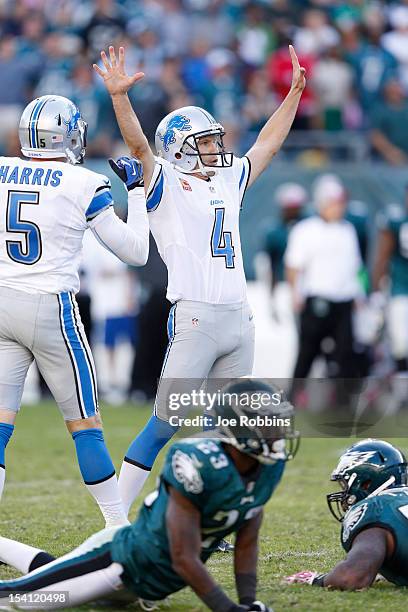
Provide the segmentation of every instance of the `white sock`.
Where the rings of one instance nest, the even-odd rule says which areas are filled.
[[[122,463],[118,482],[119,484],[119,491],[121,496],[124,509],[127,517],[128,514],[132,504],[141,491],[145,482],[150,474],[150,470],[145,470],[126,461]]]
[[[31,564],[34,559],[39,553],[43,552],[42,550],[4,537],[0,537],[0,560],[4,563],[13,567],[22,573],[27,575]]]
[[[120,525],[125,525],[129,524],[126,513],[125,513],[119,491],[119,490],[116,474],[109,479],[97,484],[86,484],[87,489],[95,499],[99,506],[106,523],[105,527],[110,527]]]

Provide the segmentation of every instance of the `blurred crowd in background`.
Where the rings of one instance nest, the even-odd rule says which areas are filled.
[[[145,71],[145,79],[132,90],[131,97],[148,138],[153,139],[155,129],[162,116],[177,107],[192,104],[203,106],[225,125],[228,145],[238,152],[245,152],[266,120],[279,104],[290,86],[291,67],[287,46],[292,41],[302,63],[307,69],[308,82],[286,151],[289,156],[305,156],[304,149],[314,148],[318,156],[340,159],[376,157],[397,165],[406,162],[408,153],[408,1],[391,2],[375,0],[71,0],[0,0],[0,67],[2,78],[0,93],[0,150],[8,155],[19,151],[13,128],[22,108],[32,97],[56,92],[76,100],[89,124],[89,157],[108,157],[121,145],[109,98],[90,66],[99,59],[99,51],[112,43],[126,45],[128,71]],[[310,134],[306,140],[303,130],[308,130]]]
[[[357,186],[360,161],[383,161],[386,168],[408,164],[408,0],[397,2],[372,0],[29,0],[0,0],[0,154],[20,155],[17,131],[21,110],[32,97],[54,92],[76,101],[89,125],[87,159],[112,157],[125,151],[106,89],[91,67],[108,44],[126,46],[127,72],[145,71],[145,77],[129,94],[149,141],[153,141],[156,126],[165,114],[178,107],[191,104],[203,106],[225,125],[227,148],[243,155],[289,90],[292,70],[287,45],[292,42],[307,73],[307,84],[293,128],[279,157],[294,177],[300,169],[349,162],[348,178]],[[274,192],[278,179],[270,174],[266,199],[260,192],[250,198],[265,200],[263,209],[253,221],[256,251],[263,251],[262,296],[252,284],[249,293],[258,309],[257,375],[294,375],[297,355],[299,375],[337,375],[352,364],[354,375],[365,377],[377,371],[408,382],[408,212],[401,197],[391,212],[384,207],[394,201],[395,174],[390,174],[381,191],[365,178],[364,202],[353,202],[340,180],[332,175],[323,192],[336,200],[323,205],[313,186],[290,182]],[[102,398],[119,404],[128,398],[153,398],[166,345],[166,321],[169,305],[165,299],[166,271],[153,245],[147,267],[131,271],[91,240],[85,247],[81,292],[78,298],[87,332],[94,345]],[[337,211],[331,222],[340,226],[344,217],[351,223],[359,248],[359,287],[345,295],[343,283],[334,288],[337,271],[312,269],[309,279],[312,294],[317,288],[310,278],[327,278],[328,294],[321,282],[318,295],[294,295],[286,281],[285,266],[294,270],[308,244],[291,245],[292,255],[285,261],[289,233],[312,213],[317,224],[326,205]],[[350,261],[350,227],[341,239],[327,237],[328,249],[336,243],[340,250],[329,255],[343,265]],[[26,389],[26,401],[39,399],[35,372]],[[337,328],[338,299],[351,303],[342,310],[349,322]],[[408,396],[406,386],[393,391],[396,407]],[[313,330],[314,355],[300,352],[311,345],[309,331]],[[323,358],[323,370],[315,370],[314,357]],[[375,213],[383,205],[383,214],[375,226]],[[275,213],[270,221],[265,207],[270,204]],[[243,230],[251,224],[243,211]],[[286,350],[285,368],[279,368]],[[336,356],[340,340],[343,353]],[[298,270],[307,278],[307,269]]]

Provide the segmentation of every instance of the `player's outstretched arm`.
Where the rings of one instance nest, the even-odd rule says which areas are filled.
[[[131,76],[127,75],[125,71],[125,52],[123,47],[119,47],[119,56],[117,61],[114,46],[109,46],[109,61],[105,52],[101,50],[101,57],[105,70],[94,64],[93,68],[103,80],[106,88],[111,97],[115,113],[122,136],[129,149],[131,156],[137,158],[142,162],[146,188],[148,187],[151,179],[155,163],[153,154],[128,97],[127,93],[129,89],[144,77],[144,73],[138,72]]]
[[[213,579],[200,559],[201,547],[200,512],[190,501],[172,487],[170,487],[170,496],[166,516],[166,524],[170,547],[170,551],[173,568],[195,592],[206,605],[212,610],[220,612],[233,612],[248,611],[247,607],[234,604]]]
[[[289,45],[289,52],[291,57],[293,70],[291,87],[286,97],[282,103],[265,125],[260,132],[257,139],[252,148],[248,151],[247,156],[251,162],[251,173],[248,186],[252,184],[268,165],[274,156],[279,151],[289,132],[295,117],[301,96],[306,84],[305,73],[305,68],[301,67],[294,49],[292,45]]]
[[[349,552],[345,560],[336,565],[334,569],[327,574],[324,579],[324,586],[344,590],[357,590],[369,587],[373,582],[387,555],[387,531],[381,528],[372,528],[364,531],[357,535]]]
[[[285,582],[289,584],[302,583],[344,590],[360,590],[371,586],[386,557],[392,554],[394,546],[391,533],[382,528],[374,527],[363,531],[356,536],[351,549],[348,553],[346,559],[340,562],[327,574],[319,575],[315,572],[301,572],[285,578]]]
[[[125,224],[116,214],[112,208],[102,213],[89,223],[90,228],[95,237],[102,246],[115,255],[126,264],[134,266],[144,266],[147,262],[149,251],[149,228],[144,197],[142,201],[143,209],[139,202],[132,203],[131,200],[141,199],[135,194],[131,194],[129,197],[128,220]]]
[[[149,224],[147,216],[146,201],[143,185],[143,168],[140,161],[126,157],[122,157],[116,162],[110,158],[109,163],[114,171],[125,184],[128,191],[128,208],[127,223],[125,223],[116,215],[112,206],[90,218],[87,215],[87,221],[92,232],[101,245],[111,252],[128,265],[143,266],[147,262],[149,250]],[[100,191],[96,190],[96,196],[92,202],[100,198]],[[90,213],[94,212],[90,204]]]

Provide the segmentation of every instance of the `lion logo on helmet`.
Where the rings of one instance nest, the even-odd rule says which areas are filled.
[[[189,131],[192,129],[190,123],[190,119],[182,115],[174,115],[169,121],[166,127],[166,130],[163,135],[159,135],[160,140],[162,140],[164,149],[167,153],[169,150],[169,146],[175,143],[176,140],[175,133],[176,130],[181,131]]]
[[[77,129],[78,125],[78,121],[81,117],[79,109],[76,107],[71,108],[70,106],[70,115],[68,119],[62,118],[62,122],[67,126],[67,136],[69,137],[74,130]]]

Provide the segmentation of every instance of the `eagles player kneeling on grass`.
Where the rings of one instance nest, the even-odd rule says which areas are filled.
[[[399,586],[408,586],[408,503],[407,464],[404,455],[395,447],[384,441],[367,439],[353,445],[342,456],[330,479],[340,483],[342,490],[328,495],[327,499],[331,512],[342,524],[341,539],[342,545],[347,553],[347,557],[326,574],[319,575],[311,571],[300,572],[284,579],[288,584],[303,583],[346,590],[358,590],[371,586],[378,573],[387,580]]]
[[[156,491],[147,496],[137,519],[130,527],[100,531],[72,552],[41,567],[44,552],[14,541],[0,538],[0,559],[23,571],[38,568],[17,580],[0,582],[0,609],[8,609],[9,594],[23,591],[48,593],[67,592],[70,599],[63,604],[51,600],[46,603],[47,608],[70,607],[101,598],[110,598],[119,591],[132,593],[135,599],[160,600],[189,585],[208,607],[216,612],[265,611],[271,610],[265,604],[256,601],[256,575],[258,536],[262,520],[262,509],[273,493],[282,476],[286,461],[296,454],[299,440],[292,423],[293,406],[284,400],[277,406],[272,404],[277,389],[253,379],[241,379],[226,386],[224,392],[239,398],[262,394],[271,398],[269,405],[257,410],[257,415],[284,418],[292,424],[283,428],[258,426],[237,428],[224,426],[213,439],[192,438],[175,443],[168,452]],[[220,539],[236,532],[234,567],[239,604],[235,604],[213,579],[204,564],[215,550]],[[250,408],[229,401],[216,407],[216,414],[229,424],[240,415],[254,415]]]

